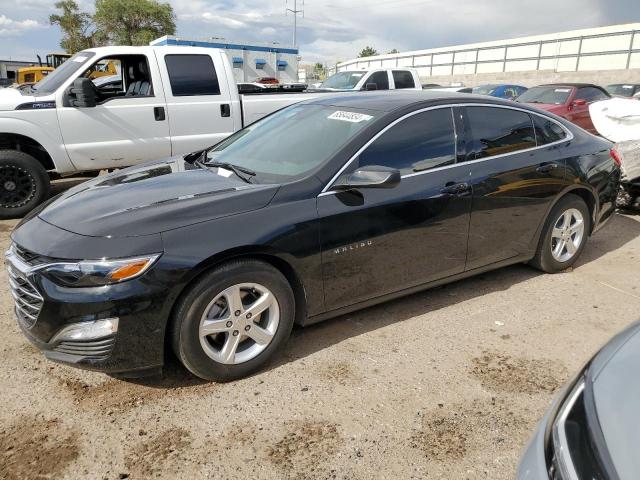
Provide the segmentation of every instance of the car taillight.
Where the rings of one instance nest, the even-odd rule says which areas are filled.
[[[618,166],[619,167],[623,166],[622,165],[620,154],[617,152],[615,148],[614,148],[610,150],[610,155],[611,157]]]

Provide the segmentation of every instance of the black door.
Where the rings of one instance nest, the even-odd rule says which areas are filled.
[[[397,168],[401,171],[402,179],[399,185],[390,189],[362,189],[355,191],[321,194],[318,199],[326,309],[331,310],[464,271],[471,200],[470,193],[463,186],[469,177],[469,165],[456,165],[455,132],[451,108],[441,108],[415,114],[401,121],[387,130],[359,155],[346,170],[345,175],[365,165],[380,165]]]
[[[470,270],[489,264],[531,253],[536,249],[535,235],[552,201],[566,186],[563,150],[567,143],[567,132],[556,123],[544,117],[514,109],[482,106],[466,107],[466,123],[470,146],[467,158],[470,167],[473,192],[473,203],[469,231],[469,243],[466,269]]]

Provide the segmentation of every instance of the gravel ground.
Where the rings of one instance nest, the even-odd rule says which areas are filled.
[[[48,478],[132,479],[155,478],[337,478],[342,479],[399,478],[512,479],[524,444],[559,386],[616,332],[640,317],[640,216],[618,215],[604,230],[591,239],[577,267],[571,272],[547,276],[525,266],[514,266],[398,300],[305,329],[296,329],[289,343],[269,369],[247,379],[228,384],[202,383],[171,360],[162,377],[128,382],[51,363],[26,342],[15,323],[4,269],[0,274],[0,354],[0,477],[5,479]],[[6,248],[15,220],[0,222],[0,247]]]

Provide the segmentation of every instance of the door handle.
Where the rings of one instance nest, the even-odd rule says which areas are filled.
[[[166,117],[164,107],[159,106],[161,107],[154,107],[154,116],[156,121],[164,121]]]
[[[549,173],[559,167],[559,165],[555,163],[551,162],[549,163],[543,163],[539,165],[535,170],[539,173]]]
[[[442,194],[451,195],[461,196],[465,196],[469,194],[472,190],[470,185],[465,182],[461,183],[457,183],[449,182],[445,186],[441,191]]]
[[[220,107],[221,117],[230,117],[231,115],[231,109],[229,104],[221,104]]]

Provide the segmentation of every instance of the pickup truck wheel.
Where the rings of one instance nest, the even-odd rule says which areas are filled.
[[[263,367],[272,356],[286,341],[293,327],[295,307],[294,295],[288,282],[281,272],[269,264],[260,261],[247,259],[229,262],[206,274],[192,286],[176,307],[172,328],[172,345],[175,353],[186,368],[199,378],[222,382],[244,377]]]
[[[49,179],[46,170],[34,157],[23,152],[15,150],[0,150],[0,219],[18,218],[23,216],[49,197]]]

